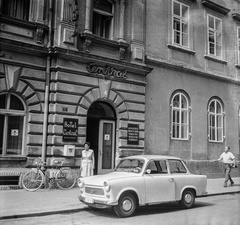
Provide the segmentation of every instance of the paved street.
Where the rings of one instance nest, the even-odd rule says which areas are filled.
[[[6,190],[0,191],[0,225],[1,223],[1,219],[23,217],[37,216],[55,214],[73,212],[78,212],[86,209],[85,205],[79,202],[77,197],[79,193],[79,188],[74,188],[66,191],[55,189],[50,190],[48,189],[42,189],[35,192],[28,192],[22,189],[20,190]],[[208,179],[207,190],[208,196],[223,195],[236,193],[240,193],[240,178],[233,178],[235,185],[223,189],[223,183],[224,179]]]
[[[172,203],[144,207],[140,207],[136,212],[136,213],[133,217],[125,218],[119,218],[114,214],[113,210],[107,209],[106,210],[92,211],[88,207],[84,207],[81,211],[75,212],[69,212],[50,215],[8,219],[6,220],[0,220],[0,224],[9,225],[17,224],[18,225],[48,225],[50,224],[65,225],[118,225],[122,224],[129,225],[144,225],[148,224],[155,225],[224,225],[238,225],[240,220],[239,208],[240,194],[231,194],[227,195],[220,195],[196,199],[196,203],[194,208],[185,210],[179,208],[178,204]]]

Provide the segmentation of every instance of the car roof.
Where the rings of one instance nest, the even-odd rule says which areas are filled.
[[[158,159],[161,160],[174,159],[178,160],[182,160],[181,158],[172,156],[162,155],[134,155],[126,157],[125,157],[122,159],[129,158],[135,158],[149,160],[153,159],[154,160]]]

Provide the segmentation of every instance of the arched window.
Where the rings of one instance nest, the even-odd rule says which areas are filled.
[[[209,141],[218,142],[222,142],[223,140],[224,134],[223,136],[224,128],[223,130],[224,124],[224,119],[223,121],[224,116],[223,107],[221,102],[217,99],[213,99],[209,102],[208,109],[208,122],[209,126],[208,133]]]
[[[0,97],[0,156],[13,155],[22,155],[23,153],[23,144],[24,146],[23,139],[25,126],[24,126],[26,118],[26,109],[24,104],[22,100],[16,95],[12,93],[9,93],[5,94],[1,94]]]
[[[179,92],[175,94],[174,94],[171,101],[171,139],[187,140],[189,137],[189,104],[188,99],[185,94],[181,93],[183,92]]]

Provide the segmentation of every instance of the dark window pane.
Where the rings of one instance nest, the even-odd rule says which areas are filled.
[[[8,154],[21,155],[22,143],[23,122],[23,116],[9,116],[8,125],[8,136],[7,149],[6,153]]]
[[[0,156],[2,154],[3,144],[3,140],[4,126],[4,120],[5,116],[0,114]]]
[[[0,108],[5,109],[6,107],[6,96],[8,95],[2,94],[4,95],[0,95]]]
[[[2,14],[5,15],[19,19],[24,20],[29,20],[29,16],[30,0],[2,0],[1,11]]]
[[[105,0],[94,0],[94,9],[96,9],[110,13],[112,13],[112,4],[109,2]]]
[[[24,110],[24,107],[20,99],[13,95],[11,95],[10,104],[10,109],[20,110]]]
[[[104,103],[100,102],[97,102],[90,106],[88,113],[88,116],[93,116],[110,117],[115,117],[115,114],[112,108],[108,105]]]

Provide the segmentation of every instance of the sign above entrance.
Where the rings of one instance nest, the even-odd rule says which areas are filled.
[[[78,119],[66,118],[64,118],[63,121],[63,139],[62,137],[63,142],[77,142],[78,130]]]
[[[113,77],[125,79],[128,77],[126,77],[127,73],[127,70],[118,70],[113,68],[113,67],[108,66],[104,66],[96,65],[95,63],[91,63],[89,64],[88,64],[86,68],[88,72],[100,75],[103,75],[111,77],[111,76]]]
[[[127,144],[134,145],[138,145],[139,143],[139,125],[137,124],[128,124],[127,137]]]

